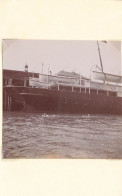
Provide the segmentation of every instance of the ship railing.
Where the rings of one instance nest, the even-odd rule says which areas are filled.
[[[82,76],[79,77],[77,76],[78,77],[74,76],[76,77],[72,76],[73,77],[70,76],[56,75],[39,74],[39,80],[42,81],[49,83],[53,82],[60,83],[75,84],[73,85],[78,84],[76,85],[81,84],[83,84],[90,81],[89,80],[89,79]]]
[[[117,97],[122,97],[122,86],[118,84],[114,83],[116,84],[104,83],[94,82],[96,81],[93,82],[92,80],[91,85],[91,89],[95,89],[96,90],[97,88],[97,94],[101,91],[106,92],[107,96],[109,96],[109,95],[114,93]]]
[[[98,89],[99,90],[112,91],[116,92],[121,91],[122,91],[122,86],[115,84],[111,84],[105,83],[93,82],[92,80],[91,84],[91,88]]]
[[[49,85],[49,87],[52,86],[58,85],[71,86],[79,87],[82,86],[87,86],[85,87],[90,86],[89,81],[90,80],[84,79],[83,78],[81,79],[75,81],[77,82],[73,81],[67,81],[69,80],[65,81],[56,81],[50,80],[52,81],[47,80],[49,81],[41,80],[39,79],[41,78],[36,78],[30,77],[29,80],[29,86],[35,86],[41,84],[39,85],[44,85],[48,87]]]
[[[109,94],[108,92],[116,92],[120,94],[122,93],[122,86],[121,86],[110,84],[103,83],[87,80],[80,79],[84,82],[81,83],[80,81],[78,84],[70,83],[66,83],[54,81],[49,82],[41,81],[40,82],[39,78],[30,78],[30,83],[29,85],[33,87],[49,89],[53,89],[62,90],[62,86],[64,87],[64,91],[65,90],[69,89],[66,87],[69,87],[73,93],[74,92],[75,92],[77,87],[77,92],[81,92],[83,88],[85,92],[89,92],[89,95],[91,90],[96,90],[97,94],[98,94],[100,90],[101,92],[101,90],[106,92],[108,94]]]
[[[115,92],[117,97],[118,96],[122,95],[122,87],[117,85],[106,84],[102,83],[99,83],[91,82],[90,79],[88,83],[87,81],[87,85],[80,85],[82,84],[78,85],[71,84],[61,83],[55,83],[55,84],[53,83],[47,88],[51,89],[51,87],[56,87],[57,85],[57,89],[60,90],[61,90],[62,85],[64,87],[70,87],[72,92],[76,92],[76,88],[77,88],[77,92],[80,92],[84,90],[85,94],[87,91],[90,95],[92,90],[92,93],[95,89],[97,95],[98,94],[102,92],[107,94],[105,95],[108,95],[113,92],[114,94]]]
[[[69,85],[69,83],[55,82],[51,82],[48,87],[48,89],[56,89],[62,91],[62,90],[65,91],[77,92],[81,93],[81,92],[84,88],[85,92],[85,93],[89,91],[90,94],[90,83],[87,83],[87,85],[85,84],[74,84],[70,83]]]

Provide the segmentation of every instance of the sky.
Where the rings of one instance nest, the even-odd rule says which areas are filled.
[[[73,41],[67,40],[20,40],[14,39],[16,40],[3,40],[3,69],[17,70],[24,71],[27,62],[28,67],[28,71],[33,72],[42,73],[42,63],[43,65],[43,73],[48,73],[49,69],[54,75],[61,70],[70,71],[74,71],[84,76],[89,77],[91,73],[95,68],[96,65],[101,68],[98,50],[97,45],[97,41],[85,41],[71,40]],[[121,62],[121,42],[117,41],[108,41],[105,43],[99,40],[99,46],[100,48],[103,65],[104,72],[117,75],[122,75]]]

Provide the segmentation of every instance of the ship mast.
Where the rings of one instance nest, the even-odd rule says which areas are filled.
[[[100,62],[102,73],[103,71],[103,66],[101,56],[99,44],[98,40],[97,42],[98,50],[99,54]]]
[[[100,51],[99,42],[97,40],[97,43],[99,55],[101,67],[101,69],[97,66],[103,73],[105,77],[106,80],[106,75],[103,70],[103,67],[101,55]],[[102,42],[107,43],[106,41],[102,41]],[[104,82],[105,84],[105,79]]]
[[[44,65],[42,61],[41,65],[42,63],[42,75],[43,73],[43,65]]]
[[[100,51],[99,42],[97,41],[98,50],[99,54],[100,62],[102,73],[103,71],[103,65],[101,55]],[[107,43],[106,41],[102,41],[102,42]]]

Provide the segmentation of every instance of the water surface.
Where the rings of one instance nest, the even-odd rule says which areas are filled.
[[[3,115],[3,137],[2,135],[3,147],[2,145],[3,158],[69,158],[73,159],[92,158],[101,158],[118,159],[122,158],[122,116],[106,115],[57,115],[46,115],[38,113],[32,113],[10,112],[4,112]]]

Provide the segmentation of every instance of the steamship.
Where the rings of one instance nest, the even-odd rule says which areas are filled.
[[[93,71],[92,76],[90,79],[82,76],[74,72],[61,71],[55,75],[47,74],[39,74],[39,78],[29,77],[28,82],[29,80],[29,85],[23,86],[17,86],[7,85],[4,89],[11,98],[16,102],[21,102],[21,109],[25,111],[29,111],[31,112],[35,111],[39,112],[60,113],[67,113],[92,114],[90,113],[99,114],[115,114],[122,115],[122,76],[113,75],[97,71]]]

